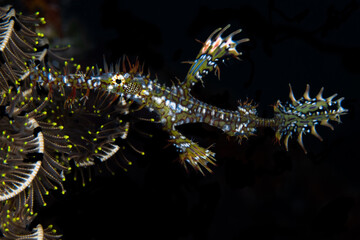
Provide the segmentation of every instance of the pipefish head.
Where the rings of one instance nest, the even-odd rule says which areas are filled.
[[[135,96],[140,97],[144,94],[143,87],[143,79],[140,77],[130,73],[114,73],[111,77],[112,84],[111,85],[113,86],[121,92],[127,95],[131,95]]]

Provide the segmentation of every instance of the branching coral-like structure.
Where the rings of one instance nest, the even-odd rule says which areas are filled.
[[[44,35],[36,32],[36,26],[46,23],[44,19],[37,16],[24,16],[16,13],[12,7],[8,6],[0,9],[0,91],[1,95],[0,138],[0,231],[6,239],[57,239],[61,237],[51,226],[45,229],[40,224],[30,230],[29,225],[35,217],[34,210],[34,202],[46,205],[45,196],[58,189],[66,193],[62,183],[65,179],[65,174],[71,170],[70,162],[74,162],[75,168],[89,168],[97,162],[107,163],[110,158],[122,159],[122,165],[131,163],[122,152],[125,144],[142,155],[130,142],[126,142],[128,133],[132,128],[132,118],[128,116],[132,106],[152,112],[158,117],[149,121],[158,122],[169,135],[169,143],[174,145],[178,150],[180,163],[186,168],[190,166],[203,174],[210,172],[215,164],[215,153],[184,136],[176,127],[188,123],[204,123],[218,128],[230,137],[236,138],[240,141],[254,135],[258,127],[272,127],[276,132],[275,136],[278,141],[283,141],[287,150],[289,138],[295,137],[302,148],[306,151],[302,139],[303,134],[310,133],[321,140],[315,128],[318,124],[332,128],[328,120],[340,122],[340,116],[346,113],[346,109],[341,107],[342,98],[334,101],[335,95],[323,99],[323,88],[315,98],[309,97],[309,84],[302,98],[296,100],[290,87],[290,102],[285,104],[278,101],[274,106],[274,118],[262,118],[257,115],[256,107],[248,103],[240,104],[235,111],[223,109],[207,104],[193,97],[190,92],[192,86],[198,82],[202,83],[207,74],[212,72],[219,73],[219,61],[232,57],[238,59],[242,56],[237,47],[250,39],[233,40],[234,36],[240,34],[241,30],[237,30],[228,35],[224,33],[230,26],[215,30],[203,44],[199,54],[192,63],[185,80],[169,87],[160,84],[158,80],[144,74],[138,62],[134,64],[123,62],[110,67],[105,64],[104,70],[91,67],[83,68],[57,57]],[[60,60],[61,69],[56,68],[50,63]]]

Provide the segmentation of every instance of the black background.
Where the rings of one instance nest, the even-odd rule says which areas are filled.
[[[343,124],[334,123],[335,131],[319,126],[318,131],[325,141],[320,142],[312,136],[304,136],[304,142],[309,154],[305,155],[294,139],[291,143],[289,152],[273,143],[274,133],[269,129],[260,130],[258,136],[240,145],[233,141],[229,141],[216,130],[201,125],[187,126],[181,129],[189,136],[197,139],[207,146],[214,142],[218,165],[212,174],[208,174],[204,177],[194,172],[187,173],[175,162],[176,154],[171,147],[166,148],[166,134],[158,133],[152,140],[143,139],[138,143],[147,153],[144,157],[133,155],[134,165],[126,172],[116,168],[116,175],[105,174],[96,176],[83,188],[79,182],[69,181],[65,183],[68,193],[63,196],[56,192],[48,200],[48,206],[40,209],[38,220],[45,225],[52,223],[64,235],[63,239],[238,239],[360,239],[359,119],[360,43],[360,1],[298,0],[224,1],[105,1],[86,0],[38,1],[14,1],[18,9],[33,12],[39,10],[49,24],[43,30],[55,44],[72,44],[70,54],[82,65],[102,65],[104,55],[109,62],[116,61],[125,54],[134,60],[136,56],[164,83],[169,84],[177,77],[183,80],[189,66],[180,62],[194,59],[201,47],[194,39],[204,41],[213,30],[231,23],[231,30],[242,28],[241,37],[249,37],[251,41],[239,47],[244,53],[243,61],[229,60],[221,67],[221,81],[209,75],[204,88],[196,86],[192,93],[202,100],[220,107],[235,109],[237,100],[254,99],[259,106],[259,115],[271,116],[271,105],[278,99],[288,101],[288,83],[292,84],[295,96],[300,98],[308,82],[311,86],[311,96],[315,96],[321,87],[325,87],[324,98],[336,93],[345,97],[343,105],[350,113],[342,118]]]

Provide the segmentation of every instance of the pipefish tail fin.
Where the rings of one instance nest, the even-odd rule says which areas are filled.
[[[303,135],[309,133],[316,137],[322,141],[322,137],[317,133],[316,128],[317,125],[322,125],[334,130],[333,126],[328,122],[331,121],[341,123],[340,117],[348,112],[348,110],[343,108],[341,104],[344,99],[343,97],[335,100],[333,99],[338,95],[336,94],[324,99],[322,95],[324,88],[321,88],[315,98],[311,98],[309,94],[310,88],[309,84],[306,86],[306,90],[301,98],[297,99],[295,97],[292,90],[291,85],[289,85],[290,89],[289,97],[291,101],[283,105],[279,100],[275,105],[274,108],[275,117],[278,118],[280,123],[275,134],[278,141],[282,140],[287,151],[288,149],[288,140],[292,137],[296,137],[299,144],[306,154],[307,152],[303,143]]]

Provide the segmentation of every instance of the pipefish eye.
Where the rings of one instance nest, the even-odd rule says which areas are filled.
[[[119,74],[115,74],[112,78],[113,82],[119,84],[123,84],[125,83],[125,79],[123,75],[118,73]]]

